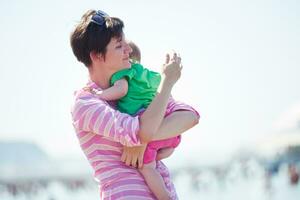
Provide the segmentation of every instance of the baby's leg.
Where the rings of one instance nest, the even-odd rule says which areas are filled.
[[[163,180],[163,179],[160,174],[156,169],[156,161],[152,161],[151,163],[146,164],[145,163],[141,169],[139,169],[139,170],[145,179],[146,182],[150,189],[154,194],[158,200],[169,200],[171,199],[170,194],[167,189]]]

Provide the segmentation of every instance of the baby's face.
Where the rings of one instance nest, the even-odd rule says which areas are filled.
[[[138,57],[134,56],[130,56],[131,62],[136,63],[140,63],[140,59]]]

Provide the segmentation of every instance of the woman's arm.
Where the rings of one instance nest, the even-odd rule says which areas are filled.
[[[152,140],[160,140],[169,138],[177,136],[181,134],[187,130],[191,128],[197,124],[199,120],[199,116],[197,112],[191,111],[176,111],[178,112],[174,112],[164,119],[161,126],[159,127],[158,132],[154,134]],[[143,163],[143,158],[146,145],[144,142],[143,146],[136,146],[130,147],[124,146],[121,160],[127,165],[129,165],[133,167],[137,167],[141,168]],[[160,160],[169,156],[165,156],[163,152],[157,154],[157,159]]]
[[[167,55],[166,62],[163,66],[162,79],[159,92],[153,100],[145,111],[140,117],[140,127],[139,136],[142,143],[146,143],[150,142],[155,134],[159,128],[164,117],[169,98],[171,94],[171,91],[175,83],[177,82],[181,75],[181,69],[182,69],[179,58],[178,60],[175,52],[171,61],[170,60],[169,55]]]
[[[154,99],[143,114],[140,117],[140,125],[139,136],[142,146],[136,146],[132,147],[124,146],[122,155],[121,159],[126,165],[134,167],[142,168],[143,164],[143,158],[147,143],[151,141],[163,119],[166,108],[171,91],[173,85],[169,82],[163,81],[161,91]]]
[[[167,53],[165,65],[163,65],[162,78],[160,87],[160,91],[156,96],[151,103],[140,117],[140,124],[139,137],[143,145],[146,146],[147,143],[151,141],[154,135],[157,131],[164,117],[169,98],[171,94],[171,91],[174,85],[180,77],[182,68],[179,58],[177,60],[177,56],[174,52],[174,54],[171,62],[170,57]],[[122,157],[122,161],[126,163],[127,165],[136,166],[140,168],[142,167],[143,159],[145,148],[134,146],[136,147],[132,147],[124,146]]]
[[[197,111],[192,108],[192,107],[182,103],[176,102],[172,98],[169,100],[169,104],[167,112],[171,112],[171,114],[164,119],[162,123],[157,132],[153,136],[152,140],[158,140],[165,139],[177,136],[181,134],[196,125],[199,121],[200,116]],[[144,144],[144,147],[139,146],[129,147],[124,146],[122,157],[122,161],[131,166],[141,168],[146,144]],[[158,160],[162,159],[166,157],[162,151],[162,155],[159,152],[157,156]]]
[[[171,114],[164,119],[162,123],[157,132],[158,133],[155,133],[153,137],[153,141],[156,140],[161,140],[170,138],[175,137],[182,134],[184,132],[196,125],[199,121],[199,115],[196,113],[192,111],[176,111]]]

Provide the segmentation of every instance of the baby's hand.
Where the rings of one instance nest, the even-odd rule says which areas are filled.
[[[92,88],[88,87],[84,87],[83,90],[88,92],[92,93]]]
[[[84,87],[83,90],[91,93],[95,95],[99,94],[98,93],[98,89],[97,91],[95,88],[88,87]]]

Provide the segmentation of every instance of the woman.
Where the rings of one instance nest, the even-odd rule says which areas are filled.
[[[170,94],[174,85],[180,77],[181,71],[180,60],[175,54],[172,59],[167,59],[163,69],[161,85],[159,93],[141,116],[133,117],[127,114],[115,110],[113,106],[87,91],[82,89],[76,93],[74,105],[72,109],[73,124],[80,142],[81,147],[93,168],[95,172],[95,178],[99,181],[100,193],[101,199],[155,199],[142,177],[135,167],[141,167],[143,159],[143,154],[147,143],[153,140],[165,139],[176,136],[197,124],[200,117],[195,110],[189,106],[177,103],[170,99]],[[83,15],[81,20],[75,28],[71,35],[71,47],[76,58],[86,66],[89,72],[90,80],[86,87],[93,88],[99,90],[108,88],[111,76],[117,71],[130,67],[129,56],[131,49],[126,42],[123,32],[123,23],[119,18],[110,17],[102,11],[89,10]],[[157,161],[157,169],[161,174],[171,194],[170,199],[177,199],[176,191],[170,179],[168,171],[161,161]],[[179,119],[174,123],[160,127],[164,115],[172,112],[174,114],[167,117]],[[182,111],[176,115],[176,110]],[[164,154],[157,157],[163,158]]]

